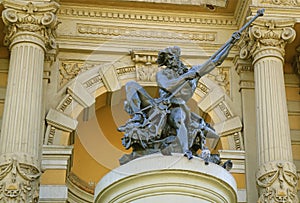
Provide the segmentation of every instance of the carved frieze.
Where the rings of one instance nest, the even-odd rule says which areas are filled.
[[[41,173],[37,167],[24,163],[20,163],[16,157],[12,157],[5,162],[1,163],[0,168],[0,202],[31,202],[33,203],[38,202],[38,197],[39,185],[38,180],[41,174]]]
[[[134,2],[132,1],[141,2],[159,3],[171,4],[186,5],[198,5],[196,6],[203,5],[208,5],[221,7],[225,8],[228,0],[187,0],[174,0],[170,1],[162,0],[122,0],[125,1],[129,1]]]
[[[57,48],[56,40],[55,39],[56,35],[55,31],[59,23],[56,16],[56,13],[59,7],[59,5],[55,2],[40,3],[28,1],[5,1],[2,3],[5,8],[2,13],[2,17],[3,21],[6,26],[4,44],[8,46],[18,37],[22,36],[25,37],[26,35],[26,41],[32,41],[35,43],[39,44],[47,50],[52,50]]]
[[[300,6],[300,2],[296,0],[261,0],[260,2],[264,4],[277,5],[283,6],[281,5],[288,6]]]
[[[297,175],[296,167],[293,163],[284,161],[274,161],[265,164],[260,167],[256,175],[257,179],[257,183],[259,191],[259,198],[258,203],[278,203],[283,202],[298,203],[299,201],[297,195],[297,183],[299,178]]]
[[[216,33],[214,32],[185,32],[177,30],[171,31],[165,31],[149,29],[139,29],[127,27],[115,26],[107,26],[101,25],[101,26],[89,24],[78,24],[77,26],[77,30],[79,34],[99,35],[103,36],[112,37],[114,36],[133,37],[156,38],[170,40],[183,40],[204,41],[208,41],[210,42],[215,41],[216,37]]]

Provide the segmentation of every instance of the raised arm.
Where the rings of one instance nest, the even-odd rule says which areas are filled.
[[[197,73],[200,77],[208,73],[214,69],[217,66],[221,65],[226,58],[228,56],[229,52],[233,46],[240,38],[242,32],[255,20],[260,16],[263,16],[264,12],[264,9],[259,9],[257,12],[256,16],[255,16],[249,21],[239,30],[238,31],[233,33],[230,39],[214,54],[203,64],[194,66],[193,69],[193,70],[197,72]]]

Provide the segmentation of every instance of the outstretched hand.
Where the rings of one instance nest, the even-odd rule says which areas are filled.
[[[238,32],[234,32],[232,35],[232,37],[233,41],[231,43],[233,44],[237,42],[240,38],[241,37],[241,33],[237,31]]]
[[[198,75],[197,71],[195,69],[191,68],[188,72],[184,74],[184,76],[187,80],[191,80],[197,77]]]

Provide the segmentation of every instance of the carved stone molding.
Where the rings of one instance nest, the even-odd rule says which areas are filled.
[[[122,0],[125,1],[129,1],[142,2],[159,3],[171,4],[186,5],[197,5],[195,6],[204,5],[208,5],[221,7],[225,8],[228,0],[192,0],[194,1],[178,0],[169,1],[161,0]]]
[[[88,183],[85,181],[81,179],[76,174],[72,172],[70,172],[68,178],[69,182],[70,181],[78,187],[86,192],[91,193],[89,194],[94,194],[94,192],[96,184],[94,182],[90,182]]]
[[[40,170],[34,166],[25,163],[21,163],[16,156],[11,156],[13,157],[7,159],[7,161],[1,163],[0,168],[0,202],[28,202],[33,203],[38,202],[39,178],[41,174]]]
[[[296,32],[293,28],[294,24],[294,20],[288,19],[275,19],[261,18],[254,22],[252,27],[249,30],[249,35],[244,36],[244,40],[245,44],[242,47],[240,53],[240,59],[248,59],[251,55],[256,60],[257,60],[263,57],[269,56],[273,56],[277,57],[282,60],[285,53],[284,49],[286,44],[290,43],[294,40],[296,36]],[[256,62],[254,60],[253,64]]]
[[[209,73],[208,73],[207,77],[212,80],[221,87],[222,87],[227,94],[230,95],[230,85],[229,74],[230,68],[226,67],[218,67],[212,71]]]
[[[256,176],[257,180],[257,184],[259,191],[259,198],[258,203],[276,203],[283,202],[298,203],[299,201],[297,195],[297,184],[299,177],[298,177],[296,168],[294,164],[290,162],[284,161],[272,161],[274,162],[269,162],[261,166],[257,172]]]
[[[156,72],[159,71],[159,68],[156,62],[157,58],[157,51],[145,50],[135,50],[131,52],[131,58],[134,63],[135,63],[135,67],[137,79],[137,81],[146,82],[156,82]]]
[[[283,6],[281,5],[288,6],[300,6],[300,2],[296,0],[261,0],[260,2],[264,4],[274,5],[278,5]]]
[[[61,61],[59,67],[60,79],[59,83],[61,87],[71,80],[75,78],[77,75],[90,69],[94,67],[96,65],[90,64],[88,64],[83,61]]]
[[[3,21],[6,26],[4,44],[12,46],[15,43],[27,41],[30,41],[39,45],[43,47],[46,51],[56,49],[57,47],[55,38],[56,36],[55,31],[59,23],[55,14],[60,6],[55,1],[41,3],[29,1],[17,1],[7,0],[2,3],[5,8],[2,13],[2,17]]]
[[[118,26],[107,26],[101,25],[101,26],[90,24],[78,24],[77,26],[77,30],[79,34],[83,35],[84,34],[94,35],[98,35],[110,37],[118,36],[123,37],[137,37],[166,39],[167,40],[183,40],[202,41],[206,41],[210,42],[215,41],[216,37],[216,33],[214,32],[184,32],[179,30],[169,31],[165,31],[149,29],[143,29],[139,30],[135,28],[126,27]]]
[[[72,6],[67,7],[63,6],[59,11],[60,15],[64,16],[93,18],[109,20],[126,20],[130,19],[131,22],[147,21],[148,22],[174,23],[186,24],[205,25],[219,25],[223,26],[230,25],[236,25],[236,20],[233,18],[226,18],[222,17],[216,18],[205,16],[200,17],[182,16],[177,13],[173,15],[158,14],[147,12],[130,12],[107,9],[103,8],[99,9],[95,8],[90,9]]]

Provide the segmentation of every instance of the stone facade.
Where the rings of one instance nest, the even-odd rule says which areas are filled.
[[[111,1],[34,0],[30,1],[6,0],[1,3],[2,21],[0,27],[6,32],[0,35],[0,111],[1,117],[0,154],[0,202],[37,202],[39,197],[41,202],[94,202],[94,188],[100,179],[110,171],[118,167],[118,160],[125,152],[120,142],[121,135],[114,129],[129,118],[123,112],[124,84],[132,79],[145,87],[152,96],[157,96],[155,73],[159,70],[155,62],[159,50],[168,46],[180,46],[182,50],[182,61],[188,66],[202,63],[213,53],[261,7],[266,9],[265,17],[259,19],[242,35],[242,39],[223,64],[201,79],[189,107],[212,125],[220,136],[220,141],[208,140],[208,144],[214,152],[219,152],[223,162],[230,159],[234,164],[231,173],[237,183],[237,202],[299,202],[300,138],[299,55],[300,37],[300,5],[298,1],[282,0],[244,0],[236,2],[232,0],[167,1],[155,0]]]

